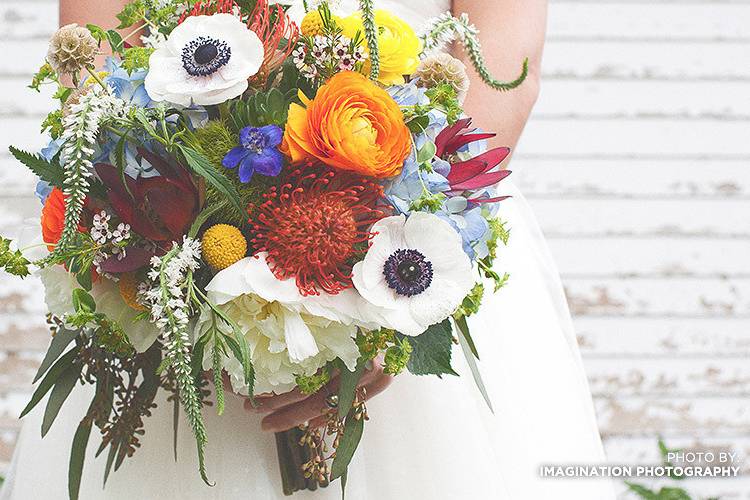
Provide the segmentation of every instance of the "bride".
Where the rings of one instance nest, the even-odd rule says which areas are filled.
[[[508,285],[495,295],[486,297],[481,313],[471,318],[473,335],[482,355],[481,368],[495,412],[488,411],[459,352],[454,357],[455,368],[462,376],[440,380],[403,374],[393,382],[377,370],[368,374],[368,394],[382,393],[368,404],[371,419],[348,474],[348,498],[368,500],[420,499],[603,500],[615,498],[608,480],[542,478],[541,465],[597,464],[604,458],[588,387],[560,281],[538,226],[523,196],[506,181],[500,191],[513,197],[502,204],[501,213],[512,229],[512,238],[498,262],[512,276]],[[179,462],[173,459],[172,407],[162,399],[147,422],[141,448],[101,488],[105,457],[88,461],[84,468],[80,499],[283,499],[273,433],[319,416],[321,402],[291,394],[262,398],[261,407],[250,412],[240,397],[229,398],[224,416],[206,412],[209,441],[206,458],[210,477],[217,485],[209,488],[197,478],[193,438],[184,424],[178,434]],[[512,74],[523,57],[530,57],[530,77],[519,89],[502,95],[475,81],[465,107],[482,128],[499,131],[497,145],[515,146],[536,98],[546,19],[546,0],[437,0],[375,0],[376,7],[387,8],[416,27],[448,9],[467,13],[480,30],[490,64],[500,77]],[[5,499],[67,499],[67,469],[71,440],[89,395],[75,390],[45,440],[40,439],[41,406],[26,418],[1,498]],[[61,0],[61,24],[94,22],[109,27],[125,0]],[[314,492],[297,492],[298,499],[338,499],[341,494],[337,484]],[[302,0],[291,6],[292,17],[303,16]],[[91,439],[87,456],[92,457],[97,443]],[[353,0],[339,5],[343,10],[355,8]]]

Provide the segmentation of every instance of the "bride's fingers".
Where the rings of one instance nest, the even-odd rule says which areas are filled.
[[[326,397],[330,393],[323,390],[296,404],[282,408],[265,417],[261,424],[263,430],[278,432],[284,431],[306,422],[314,427],[323,425],[325,421],[323,414],[327,407]],[[365,385],[360,385],[364,390],[366,399],[370,399],[385,390],[394,378],[381,372],[377,375],[367,378],[371,381]]]
[[[255,407],[250,400],[245,401],[244,406],[246,410],[252,413],[265,414],[270,413],[301,402],[310,397],[300,392],[296,387],[295,389],[289,392],[278,395],[258,396],[255,397]],[[359,386],[365,386],[371,383],[383,375],[383,369],[381,364],[376,360],[372,368],[365,371],[360,379]],[[339,380],[339,376],[334,376],[330,382],[320,391],[326,394],[335,394],[338,390]]]
[[[326,407],[326,399],[327,393],[321,391],[310,396],[296,404],[284,407],[263,418],[261,425],[262,429],[266,431],[279,432],[287,430],[320,416]]]

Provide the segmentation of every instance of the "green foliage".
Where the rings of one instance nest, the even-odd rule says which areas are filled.
[[[116,29],[124,29],[130,27],[143,20],[146,15],[146,8],[142,0],[136,0],[125,5],[121,12],[116,15],[116,17],[120,22]]]
[[[63,187],[64,178],[64,174],[61,166],[56,163],[49,162],[40,155],[35,155],[16,148],[10,145],[9,150],[14,157],[28,168],[41,179],[48,182],[54,186],[59,187]]]
[[[122,67],[130,74],[134,71],[142,69],[149,69],[149,60],[151,55],[156,49],[144,47],[132,47],[127,49],[123,52],[122,63]]]
[[[311,395],[317,392],[331,380],[331,370],[326,366],[316,374],[309,376],[297,375],[295,381],[301,393],[308,395]]]
[[[330,480],[332,481],[343,476],[346,472],[362,437],[364,428],[364,419],[353,411],[349,413],[346,419],[343,433],[340,437],[336,453],[331,468]]]
[[[73,289],[72,300],[75,312],[66,316],[66,323],[80,329],[85,328],[90,329],[94,341],[101,349],[121,357],[128,357],[135,354],[135,350],[122,327],[118,322],[111,319],[104,313],[96,312],[96,305],[92,296],[82,288]]]
[[[451,368],[451,360],[453,341],[452,328],[449,320],[447,319],[441,323],[430,326],[425,332],[418,336],[405,336],[401,334],[395,335],[401,340],[406,339],[411,345],[413,349],[407,367],[412,374],[419,375],[426,375],[433,374],[440,377],[444,374],[459,375]]]
[[[516,88],[524,82],[528,74],[528,59],[524,60],[521,73],[514,81],[508,82],[500,81],[494,78],[486,64],[483,54],[476,27],[469,22],[468,14],[463,13],[458,18],[446,13],[433,21],[425,30],[421,38],[424,52],[435,50],[457,39],[461,41],[475,69],[485,84],[496,90],[507,91]]]
[[[443,205],[446,199],[446,195],[443,192],[433,193],[425,188],[418,198],[417,198],[410,203],[410,210],[417,211],[437,212]]]
[[[187,146],[181,145],[177,145],[191,170],[196,174],[202,177],[214,188],[228,199],[238,214],[244,215],[244,209],[242,205],[239,193],[233,184],[218,170],[202,154]]]
[[[282,127],[286,124],[289,105],[297,99],[296,89],[292,89],[285,94],[275,87],[267,91],[259,91],[242,100],[238,100],[233,103],[229,116],[229,124],[236,135],[241,129],[248,126],[257,127],[274,124]]]
[[[497,257],[497,249],[500,243],[507,245],[510,237],[510,230],[507,229],[504,222],[500,219],[496,217],[485,217],[489,225],[489,236],[487,242],[488,252],[488,256],[477,261],[480,269],[485,277],[493,280],[495,284],[494,289],[495,293],[507,283],[510,277],[506,272],[502,277],[493,269],[494,262]]]
[[[106,41],[109,45],[113,54],[121,54],[124,49],[124,44],[122,36],[117,31],[112,29],[106,30],[97,25],[91,24],[87,24],[86,27],[94,38],[100,45]]]
[[[41,125],[41,133],[49,133],[52,139],[58,139],[64,130],[62,122],[62,110],[54,110],[46,116]]]
[[[465,317],[470,316],[478,312],[481,305],[481,302],[484,295],[484,285],[481,283],[476,283],[468,295],[464,299],[458,310],[454,315],[455,318]]]
[[[47,83],[59,83],[59,79],[58,76],[49,63],[45,62],[33,76],[29,88],[30,88],[39,92],[41,91],[41,86]]]
[[[411,344],[404,338],[395,340],[395,344],[387,348],[384,358],[384,373],[392,375],[396,375],[400,373],[406,368],[411,356],[413,349]]]
[[[10,274],[21,277],[25,277],[30,274],[29,270],[30,262],[22,254],[20,250],[10,250],[11,240],[1,237],[0,238],[0,267]]]
[[[626,481],[625,483],[630,491],[634,493],[644,500],[694,500],[687,491],[681,488],[669,487],[663,487],[657,491],[652,490],[642,485]]]
[[[378,28],[375,22],[373,0],[360,0],[359,3],[365,35],[367,43],[371,69],[369,77],[373,80],[377,80],[380,72],[380,66],[378,40]]]
[[[441,83],[434,87],[429,89],[424,93],[430,100],[431,105],[445,113],[449,124],[452,125],[462,116],[463,110],[458,100],[456,89],[451,85],[447,83]]]
[[[390,329],[380,328],[382,329],[371,331],[360,331],[355,340],[361,355],[367,360],[373,359],[381,352],[386,350],[388,346],[394,343],[395,339],[395,331]]]

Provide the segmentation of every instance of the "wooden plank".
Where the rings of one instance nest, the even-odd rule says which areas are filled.
[[[536,120],[529,123],[517,148],[520,155],[543,155],[608,156],[627,155],[637,157],[682,155],[700,155],[708,158],[732,155],[750,157],[750,141],[744,140],[750,122],[710,120],[690,121],[674,119],[634,120],[615,120],[598,119],[573,121],[564,120]]]
[[[677,449],[687,452],[710,452],[714,454],[713,464],[719,463],[719,453],[732,454],[739,458],[736,463],[745,474],[749,472],[750,464],[745,458],[750,455],[750,440],[747,436],[717,437],[687,436],[664,436],[665,444],[672,449]],[[661,463],[661,456],[657,445],[658,435],[645,437],[611,436],[604,441],[606,453],[609,463],[639,465]]]
[[[15,76],[26,78],[30,78],[44,63],[48,47],[48,41],[45,39],[37,39],[33,40],[12,40],[3,42],[3,50],[4,56],[0,61],[0,78]]]
[[[615,236],[636,237],[708,237],[745,238],[750,237],[750,202],[743,200],[719,200],[707,199],[683,200],[654,199],[636,200],[576,199],[564,198],[560,199],[533,199],[529,202],[545,234],[549,237],[611,237]]]
[[[56,89],[54,85],[46,85],[41,88],[41,93],[28,88],[31,79],[23,77],[0,78],[0,116],[6,116],[11,118],[28,117],[36,118],[40,122],[46,114],[56,108],[57,101],[52,101],[52,96]]]
[[[9,154],[0,155],[0,197],[5,198],[16,197],[29,198],[33,195],[38,179],[33,173]]]
[[[637,198],[650,197],[654,198],[739,197],[750,197],[750,159],[743,161],[712,161],[620,159],[533,159],[515,158],[510,167],[513,172],[510,178],[528,198],[549,197],[558,199],[568,197]]]
[[[40,133],[41,127],[41,120],[37,117],[22,117],[16,118],[6,117],[0,119],[0,130],[4,130],[0,137],[0,151],[7,152],[10,145],[29,151],[36,152],[49,143],[49,138]]]
[[[727,239],[718,244],[717,240],[696,238],[689,241],[684,239],[664,237],[660,238],[631,238],[623,237],[573,238],[549,238],[548,243],[560,272],[564,278],[589,277],[706,277],[710,278],[725,277],[750,277],[750,239]]]
[[[0,6],[0,19],[3,25],[3,32],[0,39],[27,39],[34,38],[47,39],[58,27],[58,13],[57,2],[46,2],[42,3],[13,0],[5,0]]]
[[[579,79],[583,78],[610,79],[682,80],[747,80],[750,76],[750,52],[746,42],[730,42],[724,43],[671,41],[655,44],[649,41],[631,42],[602,40],[592,43],[587,40],[553,41],[546,45],[542,70],[544,77],[551,78]]]
[[[623,364],[629,364],[631,359],[636,360],[647,358],[703,358],[707,359],[730,358],[748,359],[750,355],[750,319],[700,318],[681,319],[647,318],[596,317],[579,316],[574,318],[574,326],[577,334],[579,346],[587,364],[591,359],[620,357]]]
[[[629,359],[625,362],[616,358],[587,359],[585,366],[592,394],[598,396],[681,397],[750,396],[750,364],[744,359]]]
[[[750,101],[737,97],[744,94],[747,87],[747,82],[707,81],[675,81],[619,80],[611,81],[566,79],[560,80],[551,79],[542,81],[540,96],[533,112],[533,118],[610,118],[645,119],[662,118],[738,120],[750,117]]]
[[[631,39],[668,40],[672,39],[687,40],[721,41],[742,39],[746,41],[748,35],[745,20],[750,19],[750,7],[747,3],[735,4],[672,2],[650,2],[647,6],[627,2],[597,3],[550,2],[548,18],[548,37],[553,40],[566,39]]]
[[[677,398],[600,397],[594,399],[601,432],[604,437],[617,436],[653,436],[660,433],[665,435],[713,437],[745,435],[750,434],[750,408],[745,397]]]
[[[19,315],[38,315],[43,319],[47,313],[47,308],[44,302],[44,289],[39,279],[33,276],[23,279],[13,276],[7,275],[2,278],[2,286],[0,286],[0,314],[3,317],[14,314]]]
[[[33,195],[20,198],[0,198],[0,234],[6,237],[14,239],[19,237],[23,231],[27,231],[31,230],[34,235],[37,229],[42,206],[38,199]]]
[[[716,279],[672,278],[670,279],[570,279],[565,281],[565,288],[572,313],[580,316],[671,317],[750,317],[750,279]]]

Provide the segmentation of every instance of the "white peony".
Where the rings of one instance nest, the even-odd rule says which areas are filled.
[[[243,259],[217,274],[206,288],[210,300],[224,311],[239,327],[249,344],[255,375],[255,394],[270,392],[281,393],[294,389],[296,375],[313,375],[328,362],[339,358],[353,371],[359,352],[354,339],[358,325],[364,324],[362,310],[366,305],[354,290],[346,290],[336,295],[302,296],[293,280],[279,280],[274,276],[265,260],[265,253]],[[224,361],[224,366],[231,378],[234,391],[247,393],[240,363],[232,358]],[[212,325],[211,312],[207,309],[202,312],[196,328],[196,339],[205,333]],[[207,349],[204,367],[211,368],[210,353]],[[227,326],[218,321],[217,326],[230,334]]]
[[[354,285],[363,298],[379,308],[384,326],[395,329],[406,335],[415,336],[424,332],[428,327],[449,317],[457,308],[474,285],[471,262],[463,250],[460,236],[449,224],[433,214],[414,212],[407,218],[403,215],[387,217],[374,224],[371,231],[376,234],[364,259],[353,267]]]
[[[136,350],[142,352],[148,349],[158,337],[159,331],[151,322],[146,319],[135,320],[139,312],[126,305],[120,294],[116,282],[103,278],[94,283],[90,293],[96,304],[96,311],[103,313],[110,319],[117,322],[121,326]],[[74,312],[72,301],[72,291],[76,288],[80,288],[73,274],[69,273],[63,266],[56,265],[43,268],[37,272],[45,288],[45,301],[50,313],[61,318]]]
[[[259,71],[264,57],[264,48],[258,36],[232,14],[217,14],[209,16],[190,16],[174,29],[165,43],[158,47],[151,56],[149,62],[150,69],[145,79],[145,89],[154,101],[166,101],[187,107],[193,104],[202,105],[215,105],[239,96],[248,88],[248,79]]]

